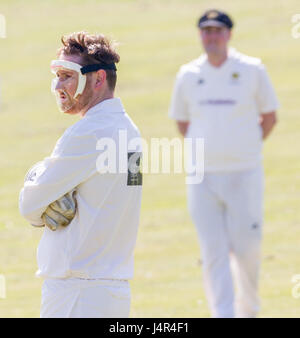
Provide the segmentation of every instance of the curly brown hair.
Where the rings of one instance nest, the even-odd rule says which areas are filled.
[[[58,51],[58,55],[64,54],[67,55],[77,55],[81,56],[82,66],[98,63],[117,63],[120,61],[120,57],[115,49],[116,43],[101,34],[93,35],[86,32],[75,32],[68,35],[62,36],[61,40],[63,45]],[[114,90],[116,85],[117,75],[115,70],[105,70],[108,87],[112,90]]]

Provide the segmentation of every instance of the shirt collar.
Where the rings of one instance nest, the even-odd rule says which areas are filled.
[[[114,98],[110,99],[107,99],[103,101],[102,101],[89,109],[86,113],[85,116],[89,116],[102,113],[123,113],[126,111],[125,110],[122,103],[120,98]]]

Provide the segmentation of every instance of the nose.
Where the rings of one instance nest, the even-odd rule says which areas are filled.
[[[52,81],[51,85],[51,89],[53,93],[56,91],[61,89],[62,87],[62,86],[58,78],[54,78]]]
[[[61,80],[60,82],[58,78],[56,82],[55,90],[59,90],[63,88],[62,87]]]
[[[212,31],[207,34],[207,35],[209,39],[213,39],[214,40],[219,38],[220,37],[220,33],[215,31]]]

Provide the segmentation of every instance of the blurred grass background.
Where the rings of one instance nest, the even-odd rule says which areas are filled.
[[[50,91],[51,74],[48,65],[54,57],[63,34],[75,31],[101,32],[120,42],[121,61],[118,67],[118,86],[116,95],[121,97],[128,112],[139,127],[144,138],[178,136],[174,124],[166,116],[175,75],[180,65],[198,57],[202,52],[195,23],[204,10],[215,7],[229,11],[236,23],[231,44],[243,53],[262,58],[271,77],[280,101],[279,123],[264,148],[264,159],[266,178],[264,239],[260,291],[262,302],[261,317],[298,317],[300,313],[300,300],[292,297],[292,276],[300,273],[300,162],[299,153],[300,133],[299,103],[300,84],[299,77],[300,41],[291,37],[291,16],[300,11],[299,0],[236,1],[178,0],[88,0],[84,1],[32,0],[1,0],[0,13],[6,16],[8,38],[0,40],[0,68],[1,90],[0,125],[0,273],[6,277],[7,296],[0,300],[0,317],[39,317],[41,281],[33,276],[36,269],[36,250],[42,230],[33,228],[18,213],[18,196],[25,173],[31,165],[49,154],[65,128],[76,121],[76,117],[65,116],[59,113]],[[149,175],[144,175],[144,188],[140,228],[135,257],[135,276],[132,282],[132,304],[131,317],[197,317],[210,316],[202,285],[201,260],[195,230],[187,212],[184,179],[183,175]]]

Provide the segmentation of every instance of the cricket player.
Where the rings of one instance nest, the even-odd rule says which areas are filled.
[[[26,176],[24,186],[20,193],[19,204],[21,214],[34,226],[43,227],[43,234],[37,250],[38,270],[36,274],[44,279],[42,290],[41,317],[128,317],[130,308],[130,291],[129,280],[133,275],[133,254],[136,241],[141,203],[142,175],[139,169],[141,153],[140,132],[125,111],[120,99],[113,97],[117,78],[116,65],[120,58],[113,43],[103,35],[92,35],[80,31],[63,37],[57,60],[52,61],[51,70],[55,75],[52,86],[61,112],[72,115],[77,114],[80,118],[75,124],[68,128],[57,142],[51,155],[35,165]]]
[[[200,138],[204,139],[204,177],[201,183],[187,185],[188,203],[190,214],[196,227],[202,253],[205,290],[213,317],[255,317],[259,309],[258,283],[263,222],[263,191],[262,142],[270,133],[276,122],[277,99],[265,68],[260,59],[248,56],[228,47],[233,25],[232,19],[224,12],[217,10],[207,10],[198,21],[199,32],[205,53],[195,60],[181,67],[177,75],[169,112],[171,118],[176,120],[179,131],[184,137],[193,139]]]

